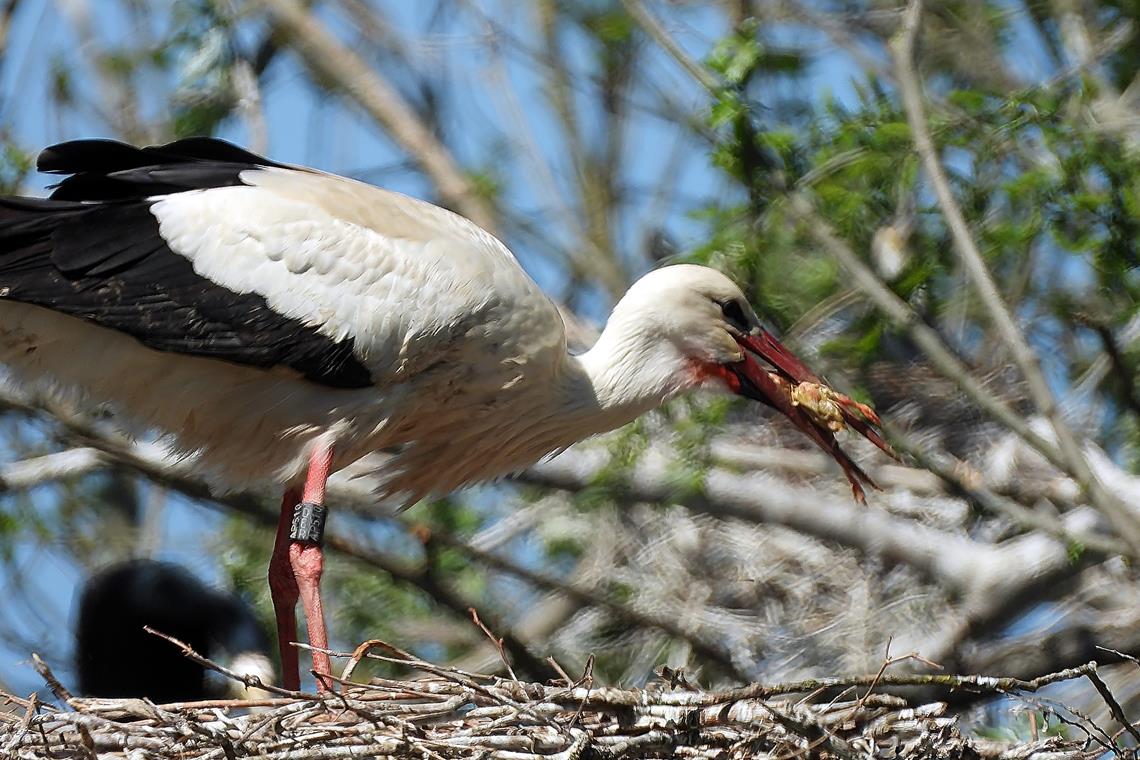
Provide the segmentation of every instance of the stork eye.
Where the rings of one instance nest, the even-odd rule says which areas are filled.
[[[728,300],[720,304],[723,315],[728,322],[733,326],[747,332],[748,326],[744,311],[740,303],[734,300]]]

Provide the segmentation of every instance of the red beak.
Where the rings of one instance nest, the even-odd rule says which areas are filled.
[[[838,462],[851,484],[855,500],[865,504],[864,484],[880,490],[878,485],[842,450],[833,433],[849,425],[897,461],[898,456],[875,428],[881,421],[871,408],[831,389],[798,358],[761,327],[751,332],[736,339],[746,353],[742,361],[726,367],[738,381],[737,393],[771,406],[786,416],[804,433]],[[772,370],[761,365],[758,358],[771,365]]]

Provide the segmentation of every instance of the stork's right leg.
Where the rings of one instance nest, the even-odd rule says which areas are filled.
[[[331,471],[333,456],[333,449],[326,445],[318,447],[312,452],[301,501],[295,509],[288,554],[305,615],[313,663],[313,671],[317,676],[318,691],[330,691],[330,682],[321,676],[331,675],[331,660],[326,651],[328,647],[327,632],[319,583],[323,572],[323,552],[321,546],[323,535],[325,510],[324,506],[326,483]]]
[[[298,586],[289,556],[290,536],[294,508],[301,498],[300,488],[290,488],[284,494],[268,576],[276,621],[280,656],[282,683],[285,689],[296,690],[300,687],[298,650],[292,643],[297,641],[297,630],[295,610],[299,595]]]

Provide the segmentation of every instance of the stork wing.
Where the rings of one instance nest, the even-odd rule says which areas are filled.
[[[149,347],[261,367],[287,366],[320,383],[335,387],[362,387],[408,371],[437,344],[459,339],[495,310],[514,312],[549,332],[562,327],[555,309],[500,242],[463,218],[423,202],[332,175],[276,164],[222,141],[198,138],[149,149],[108,141],[78,141],[47,148],[40,157],[40,170],[67,175],[48,200],[0,198],[0,293],[2,297],[47,307],[130,334]]]

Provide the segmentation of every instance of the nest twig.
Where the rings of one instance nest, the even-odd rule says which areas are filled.
[[[147,758],[179,760],[230,760],[254,756],[268,760],[365,757],[526,760],[538,758],[847,758],[908,757],[973,758],[1094,757],[1105,753],[1105,745],[1053,737],[1020,745],[996,744],[964,736],[943,703],[912,705],[899,696],[872,692],[882,680],[880,672],[868,687],[866,679],[829,679],[826,686],[802,695],[810,686],[772,685],[722,691],[700,690],[672,672],[668,681],[642,689],[591,686],[588,679],[541,684],[470,673],[431,664],[381,642],[369,642],[349,655],[348,675],[364,657],[409,665],[425,675],[407,680],[374,678],[367,684],[342,683],[340,693],[320,695],[297,693],[256,700],[221,700],[161,705],[138,699],[89,699],[70,697],[42,662],[39,669],[64,705],[55,706],[0,693],[0,700],[19,709],[0,713],[0,756],[7,758]],[[959,688],[1022,689],[1033,682],[938,675],[938,683]],[[1088,676],[1081,668],[1050,680]]]

